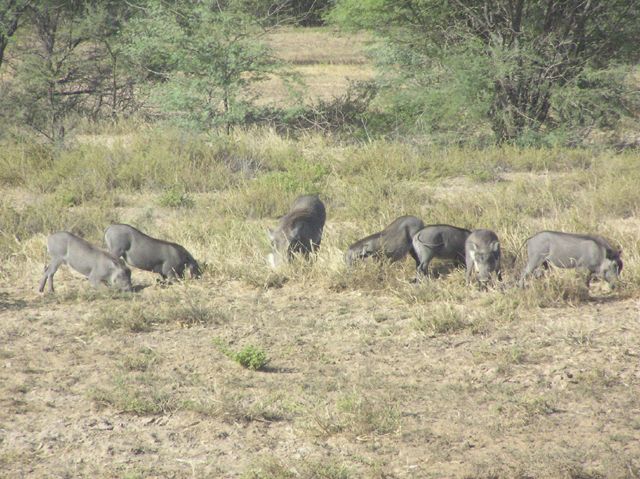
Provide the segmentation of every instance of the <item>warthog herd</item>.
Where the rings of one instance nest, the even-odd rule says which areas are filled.
[[[87,277],[93,286],[104,283],[125,291],[132,291],[131,272],[122,258],[131,266],[160,274],[163,279],[183,278],[187,269],[191,277],[199,277],[202,271],[193,256],[181,245],[151,237],[129,225],[118,224],[107,227],[105,233],[107,252],[68,232],[59,232],[48,236],[47,245],[51,261],[46,267],[38,289],[42,293],[48,280],[49,290],[53,293],[53,276],[63,262]],[[352,244],[344,257],[348,266],[368,257],[398,261],[409,255],[416,261],[416,282],[429,277],[429,265],[434,258],[450,260],[457,265],[466,267],[466,281],[469,285],[474,274],[482,287],[486,287],[493,275],[501,282],[501,249],[499,239],[495,232],[485,229],[469,230],[449,225],[439,224],[425,226],[422,220],[414,216],[401,216],[381,231],[370,235]],[[519,287],[524,287],[526,279],[540,267],[576,268],[588,271],[586,282],[588,287],[593,276],[604,279],[613,289],[623,267],[620,250],[614,249],[608,241],[599,236],[547,231],[541,231],[526,240],[528,260],[518,282]],[[325,205],[316,195],[305,195],[297,198],[288,213],[280,218],[277,228],[268,232],[272,249],[266,260],[275,268],[300,253],[306,258],[320,247],[326,216]]]

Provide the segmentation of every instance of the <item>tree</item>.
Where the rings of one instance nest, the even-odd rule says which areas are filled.
[[[137,106],[134,93],[134,88],[137,82],[138,72],[132,71],[133,66],[125,52],[126,46],[121,33],[126,27],[128,21],[142,12],[132,4],[115,0],[99,1],[86,7],[86,15],[88,19],[87,31],[98,54],[104,59],[97,64],[104,73],[104,78],[94,95],[96,103],[94,109],[96,113],[102,110],[102,106],[106,104],[110,117],[116,121],[120,113],[134,110]]]
[[[105,98],[109,98],[109,111],[113,117],[118,108],[124,108],[120,105],[121,93],[131,86],[131,80],[120,81],[117,70],[120,51],[118,44],[118,33],[128,15],[127,6],[115,1],[101,2],[99,6],[87,0],[43,0],[39,2],[31,2],[23,13],[27,40],[15,45],[17,59],[14,75],[4,83],[3,114],[33,129],[53,142],[61,140],[65,137],[65,122],[70,114],[95,117],[102,111]]]
[[[2,65],[5,51],[8,45],[9,40],[17,30],[22,16],[30,5],[31,2],[26,0],[0,0],[0,68]]]
[[[151,93],[160,107],[175,119],[207,128],[222,124],[228,129],[234,123],[241,121],[252,100],[250,85],[276,70],[278,63],[269,50],[259,39],[265,32],[265,26],[260,20],[269,20],[268,15],[261,19],[243,12],[244,2],[208,0],[199,2],[176,2],[148,1],[145,7],[146,14],[131,21],[128,26],[129,47],[128,52],[139,64],[146,73],[147,79],[157,84]]]
[[[83,28],[82,5],[72,1],[52,1],[40,2],[31,6],[28,11],[28,17],[32,28],[34,41],[25,43],[18,52],[20,56],[20,64],[16,71],[15,78],[16,87],[12,92],[11,99],[19,119],[52,141],[57,141],[64,137],[63,121],[66,115],[77,106],[83,96],[94,91],[94,83],[88,74],[87,63],[79,58],[79,46],[88,40]]]
[[[478,82],[478,88],[467,98],[473,102],[476,97],[486,108],[485,113],[498,140],[512,140],[530,130],[536,131],[552,122],[553,95],[561,88],[578,80],[585,71],[604,70],[619,63],[630,63],[640,59],[640,50],[635,47],[640,37],[640,2],[624,0],[404,0],[400,2],[389,0],[339,0],[332,18],[344,25],[371,29],[379,33],[390,44],[392,61],[402,66],[405,81],[408,77],[430,89],[449,88],[451,78],[464,82],[466,62],[477,65],[472,74],[485,73],[489,78],[467,77]],[[582,82],[582,87],[589,89],[589,82]]]

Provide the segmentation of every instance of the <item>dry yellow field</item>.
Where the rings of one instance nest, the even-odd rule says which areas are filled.
[[[336,29],[322,28],[308,28],[306,29],[284,29],[269,33],[266,39],[266,43],[273,48],[279,58],[295,65],[318,64],[369,65],[370,61],[365,54],[368,42],[371,38],[365,33],[352,33],[348,34]]]
[[[292,94],[291,89],[301,95],[294,100],[309,104],[322,100],[330,100],[345,94],[351,82],[367,81],[373,79],[375,72],[373,66],[365,54],[369,37],[365,34],[346,34],[335,30],[310,28],[302,31],[298,29],[286,29],[271,33],[265,39],[266,43],[273,48],[277,57],[289,65],[288,69],[301,83],[292,82],[290,86],[280,77],[272,77],[254,86],[251,91],[256,97],[256,105],[276,105],[291,104]]]

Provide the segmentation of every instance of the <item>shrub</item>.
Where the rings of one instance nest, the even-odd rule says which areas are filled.
[[[234,354],[233,359],[245,368],[253,370],[259,370],[264,368],[268,362],[267,354],[262,350],[254,346],[250,345],[245,347],[241,350]]]
[[[248,345],[238,351],[232,351],[220,338],[213,341],[219,348],[222,353],[239,364],[243,367],[255,371],[263,369],[268,364],[269,360],[265,352],[261,349],[252,345]]]
[[[172,187],[168,190],[160,197],[159,202],[161,206],[169,207],[174,208],[192,208],[195,204],[193,198],[187,193],[185,191],[184,187],[178,186],[177,185]]]

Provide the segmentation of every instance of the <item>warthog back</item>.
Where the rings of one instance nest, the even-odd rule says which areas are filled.
[[[403,259],[409,252],[418,265],[418,260],[412,244],[412,239],[415,234],[425,226],[422,220],[414,216],[407,215],[399,217],[381,231],[368,236],[352,244],[349,248],[346,254],[346,262],[350,265],[357,260],[369,257],[383,257],[393,261],[398,261]]]
[[[269,230],[269,235],[272,247],[272,252],[268,258],[273,268],[282,262],[291,260],[294,253],[302,253],[307,257],[312,252],[320,247],[324,225],[326,220],[326,211],[323,203],[316,195],[302,195],[295,200],[289,212],[279,220],[276,230]]]
[[[199,266],[191,254],[182,246],[178,244],[154,238],[129,225],[123,224],[116,224],[108,227],[105,232],[105,242],[111,254],[118,258],[123,257],[127,263],[138,268],[160,274],[163,278],[183,277],[185,269],[189,269],[191,276],[196,277],[201,275]]]
[[[414,236],[412,241],[413,247],[417,255],[419,263],[417,269],[418,278],[427,275],[430,262],[435,258],[450,260],[455,261],[460,264],[465,264],[465,244],[467,239],[471,233],[469,230],[448,225],[428,225],[422,229]]]

